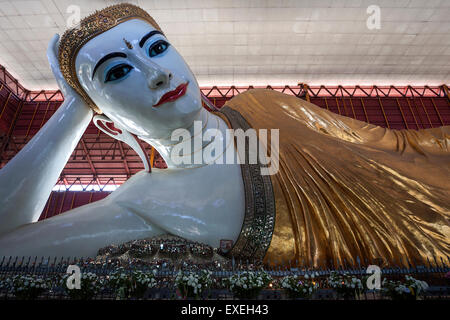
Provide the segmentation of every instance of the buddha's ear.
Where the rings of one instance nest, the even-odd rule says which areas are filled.
[[[137,137],[115,123],[105,115],[94,115],[93,122],[97,128],[108,135],[113,138],[121,141],[129,145],[139,156],[144,164],[145,170],[151,172],[150,160],[144,148],[139,141]]]

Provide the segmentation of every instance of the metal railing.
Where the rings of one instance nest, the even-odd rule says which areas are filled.
[[[0,280],[11,278],[17,275],[34,275],[52,283],[51,289],[40,295],[38,299],[69,299],[59,281],[66,272],[69,265],[78,265],[83,273],[93,273],[104,280],[121,266],[127,272],[138,270],[149,273],[156,269],[157,286],[149,289],[143,299],[178,299],[174,280],[179,271],[187,271],[192,270],[192,265],[183,268],[181,264],[176,266],[159,262],[152,265],[136,263],[132,260],[120,262],[106,258],[101,260],[71,258],[3,257],[0,261]],[[369,275],[365,266],[349,266],[345,268],[341,266],[335,269],[325,268],[295,267],[285,266],[267,267],[257,261],[247,262],[231,259],[232,263],[206,267],[212,271],[212,277],[219,280],[246,271],[262,270],[271,275],[275,282],[283,277],[292,275],[303,276],[314,272],[320,289],[314,293],[311,299],[339,299],[339,296],[335,290],[327,286],[327,280],[332,272],[352,275],[361,279]],[[402,280],[408,275],[428,283],[430,288],[422,294],[422,299],[450,299],[450,267],[444,263],[429,266],[403,267],[387,267],[381,269],[381,276],[390,280]],[[233,299],[232,293],[223,287],[215,285],[202,295],[204,299]],[[287,297],[284,291],[274,286],[261,292],[257,299],[286,299]],[[357,299],[378,300],[387,298],[376,290],[365,290]],[[112,289],[103,289],[94,299],[116,299],[116,294]],[[14,295],[6,290],[0,288],[0,299],[14,299]],[[204,269],[196,266],[194,272]]]

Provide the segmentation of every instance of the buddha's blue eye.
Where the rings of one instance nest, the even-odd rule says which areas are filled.
[[[149,47],[149,55],[150,57],[154,57],[162,53],[167,50],[167,49],[170,45],[167,41],[163,40],[159,40],[157,41]]]
[[[133,67],[127,64],[119,64],[108,71],[105,78],[105,83],[108,82],[117,80],[122,78],[126,76],[133,68]]]

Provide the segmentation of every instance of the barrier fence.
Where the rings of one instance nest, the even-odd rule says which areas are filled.
[[[76,265],[80,267],[82,273],[95,273],[99,278],[106,279],[120,267],[128,273],[138,270],[147,273],[154,274],[157,282],[156,286],[147,290],[142,299],[181,299],[175,284],[175,278],[179,272],[190,272],[198,273],[205,269],[198,266],[181,264],[175,265],[162,261],[158,261],[152,264],[139,264],[132,260],[124,261],[108,259],[59,258],[15,257],[2,257],[0,261],[0,281],[19,275],[33,275],[51,283],[51,289],[39,295],[38,299],[70,299],[61,284],[61,277],[67,273],[69,265]],[[221,265],[210,265],[206,267],[211,273],[214,282],[209,289],[197,298],[206,299],[234,299],[233,294],[222,285],[222,280],[246,271],[260,272],[264,271],[272,277],[272,282],[254,298],[257,299],[288,299],[286,292],[277,285],[283,277],[297,275],[299,279],[307,275],[315,274],[314,280],[318,285],[318,289],[309,299],[333,300],[342,298],[337,291],[329,286],[328,279],[332,273],[345,274],[365,281],[372,273],[368,273],[367,266],[358,265],[345,268],[341,266],[335,269],[281,266],[271,267],[265,266],[256,261],[245,262],[232,258],[229,264]],[[450,299],[450,267],[443,263],[428,266],[404,267],[389,267],[381,268],[381,279],[400,281],[409,275],[419,280],[427,282],[429,288],[421,294],[421,299]],[[364,289],[352,299],[365,300],[379,300],[388,298],[379,290],[372,290]],[[117,292],[105,286],[94,298],[99,299],[117,299]],[[0,299],[15,299],[15,295],[0,285]]]

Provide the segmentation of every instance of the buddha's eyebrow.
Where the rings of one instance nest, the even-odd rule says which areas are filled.
[[[163,33],[157,30],[154,30],[148,33],[140,40],[139,45],[142,48],[144,44],[148,39],[154,35],[159,34],[163,35]]]
[[[106,55],[99,60],[95,66],[92,75],[92,80],[94,76],[96,71],[101,64],[109,59],[116,57],[121,57],[126,58],[127,56],[127,55],[121,52],[113,52]]]

